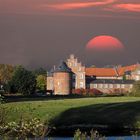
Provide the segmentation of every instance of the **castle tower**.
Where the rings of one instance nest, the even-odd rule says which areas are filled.
[[[81,62],[78,62],[77,58],[75,58],[73,54],[71,54],[69,59],[67,60],[67,64],[69,68],[71,68],[72,71],[75,75],[75,89],[80,89],[81,88],[85,89],[86,88],[86,84],[85,81],[86,83],[85,76],[85,66],[82,65]]]
[[[54,95],[69,95],[71,92],[71,84],[72,84],[71,80],[72,74],[71,70],[67,65],[65,62],[61,62],[61,63],[54,71],[53,75],[54,91]]]

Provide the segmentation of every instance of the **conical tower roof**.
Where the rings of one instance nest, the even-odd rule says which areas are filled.
[[[56,72],[66,72],[70,73],[71,71],[71,69],[67,66],[66,62],[62,61],[61,61],[59,65],[57,66],[59,67],[55,67],[57,68],[53,71]]]
[[[51,69],[47,74],[48,77],[52,77],[53,75],[54,69]]]

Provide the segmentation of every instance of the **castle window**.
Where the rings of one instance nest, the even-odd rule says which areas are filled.
[[[103,88],[103,84],[99,84],[99,88]]]
[[[109,84],[109,88],[113,88],[113,84]]]
[[[60,86],[60,82],[56,83],[59,85],[57,86]]]
[[[108,84],[104,84],[104,88],[108,88]]]
[[[80,88],[83,88],[84,87],[84,83],[82,82],[80,82]]]
[[[97,84],[94,84],[93,87],[96,88],[97,88]]]
[[[122,83],[121,88],[125,88],[125,85],[123,84]]]
[[[80,79],[84,79],[84,74],[82,73],[80,73]]]
[[[133,84],[132,85],[131,83],[130,88],[133,88]]]
[[[120,84],[117,84],[117,88],[120,88]]]
[[[136,76],[136,79],[137,81],[140,80],[140,77],[138,76]]]

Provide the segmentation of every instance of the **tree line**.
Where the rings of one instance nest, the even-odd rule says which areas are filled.
[[[2,90],[5,94],[11,94],[19,93],[23,95],[30,95],[38,92],[41,93],[45,93],[46,91],[46,78],[47,72],[45,69],[41,68],[34,70],[28,70],[22,66],[14,66],[6,64],[0,64],[0,95]],[[140,96],[140,81],[138,81],[134,83],[132,92],[130,93],[129,94],[129,95],[136,96]]]
[[[36,70],[28,70],[22,66],[15,66],[4,64],[0,64],[0,90],[3,90],[5,94],[8,93],[8,94],[13,93],[11,94],[19,93],[25,95],[30,95],[35,93],[36,92],[42,92],[42,93],[46,91],[46,77],[47,71],[45,69],[41,68],[40,68]]]

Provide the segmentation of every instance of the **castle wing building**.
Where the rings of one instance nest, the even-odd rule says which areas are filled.
[[[67,95],[72,93],[72,89],[96,89],[103,93],[115,93],[113,92],[124,93],[129,92],[132,90],[134,82],[140,80],[140,66],[138,63],[133,65],[127,66],[118,66],[110,68],[101,68],[91,67],[87,68],[72,54],[65,62],[63,61],[55,68],[50,71],[47,76],[47,90],[52,92],[55,95]]]

